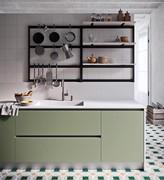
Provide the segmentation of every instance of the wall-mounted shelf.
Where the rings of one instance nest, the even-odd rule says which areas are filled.
[[[85,43],[84,41],[83,46],[83,48],[133,48],[135,44],[136,43],[130,43],[116,42],[104,42],[106,43],[102,42],[103,43],[99,42],[91,43]]]
[[[106,22],[94,22],[86,21],[83,22],[82,35],[82,41],[83,39],[82,48],[82,55],[83,59],[82,64],[82,77],[83,81],[89,82],[93,81],[104,82],[134,82],[134,67],[135,69],[134,60],[134,52],[135,48],[134,35],[134,22],[124,22],[126,21],[120,22],[116,21]],[[97,63],[86,63],[87,56],[92,54],[97,57],[104,56],[108,59],[110,63],[103,64]],[[116,42],[115,40],[119,36],[128,36],[129,42]],[[92,43],[88,41],[90,37],[94,39]],[[86,38],[88,35],[88,39]]]
[[[58,68],[80,68],[80,65],[58,65]],[[46,68],[47,68],[50,66],[48,65],[43,64],[37,65],[38,64],[34,65],[30,65],[30,68],[35,68],[33,67],[38,68],[43,68],[41,67]],[[56,65],[51,65],[51,68],[56,68]]]
[[[132,42],[96,42],[92,43],[88,42],[83,42],[83,47],[88,46],[133,46],[136,44]]]
[[[135,82],[131,79],[83,79],[83,82]]]
[[[134,26],[135,22],[129,21],[96,21],[98,22],[94,21],[85,21],[84,20],[83,25],[98,26],[103,26],[101,25],[106,26]]]
[[[81,30],[81,26],[77,25],[78,26],[71,25],[71,27],[68,23],[68,25],[48,25],[47,27],[48,31],[43,31],[45,30],[45,26],[35,25],[37,26],[33,25],[28,27],[28,79],[29,81],[33,81],[34,77],[34,71],[36,72],[36,76],[38,76],[38,71],[42,72],[42,69],[44,69],[44,74],[45,76],[47,70],[48,70],[50,63],[53,72],[54,80],[55,78],[55,74],[56,62],[58,65],[58,77],[60,81],[64,76],[65,81],[71,82],[77,81],[81,81],[80,74],[81,69],[80,60],[81,42],[80,38],[81,34],[80,32]],[[67,43],[69,46],[75,54],[74,59],[68,60],[65,59],[64,53],[62,50],[62,45]],[[44,40],[41,44],[36,44],[33,39],[33,35],[37,32],[41,32],[44,36]],[[70,31],[74,32],[76,39],[72,42],[66,42],[65,36],[64,36],[67,32],[71,32]],[[58,41],[54,43],[50,40],[49,36],[51,32],[56,32],[58,33],[60,37]],[[35,50],[35,48],[39,46],[40,46],[44,48],[44,54],[42,55],[37,55]],[[56,60],[52,60],[51,57],[51,53],[55,51],[59,54]]]
[[[88,68],[93,68],[91,67],[96,68],[107,68],[105,67],[112,68],[119,68],[119,67],[123,68],[127,68],[130,67],[128,68],[134,67],[134,64],[124,64],[110,63],[103,64],[101,63],[83,63],[83,67]]]
[[[63,46],[61,45],[42,45],[43,48],[61,48]],[[80,48],[82,46],[78,45],[69,45],[70,48]],[[38,46],[36,45],[30,45],[30,48],[36,48]]]
[[[64,69],[66,79],[64,81],[73,82],[83,82],[81,81],[90,82],[134,82],[134,70],[135,66],[134,61],[134,51],[135,47],[134,38],[134,22],[120,22],[116,21],[106,22],[96,22],[84,21],[83,25],[79,25],[71,26],[72,31],[76,32],[76,40],[69,45],[72,50],[76,55],[74,61],[69,60],[62,63],[58,60],[58,69]],[[53,43],[46,40],[43,44],[38,44],[44,48],[46,53],[45,57],[41,56],[35,56],[35,49],[38,45],[34,43],[31,36],[35,32],[39,31],[43,32],[45,26],[29,26],[28,29],[28,80],[33,81],[32,75],[35,65],[33,64],[37,65],[37,68],[42,68],[47,69],[50,62],[50,60],[48,60],[50,52],[51,52],[56,48],[57,52],[62,46],[63,42],[56,43],[54,47]],[[118,30],[118,36],[122,31],[124,36],[127,30],[130,37],[129,42],[122,42],[104,41],[98,40],[94,42],[88,42],[88,39],[86,39],[87,33],[89,31],[95,31],[99,31],[98,33],[101,37],[105,34],[101,34],[101,30],[110,31],[116,32]],[[119,53],[119,57],[112,59],[119,59],[121,63],[115,62],[103,64],[97,63],[95,64],[83,62],[85,58],[93,52],[99,53],[101,57],[103,53],[108,53],[112,56],[113,50],[116,54],[117,57]],[[48,27],[50,31],[54,31],[58,32],[62,36],[63,32],[68,32],[70,29],[69,25],[58,26],[57,24],[55,27],[50,25],[46,27]],[[120,51],[125,52],[129,60],[125,57],[122,58]],[[56,68],[54,60],[51,65],[52,68]],[[71,73],[75,75],[71,76]],[[49,36],[47,34],[46,38]],[[115,36],[112,38],[116,38]]]

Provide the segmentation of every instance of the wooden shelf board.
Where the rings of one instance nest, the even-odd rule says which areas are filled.
[[[127,46],[125,45],[130,46],[128,45],[132,46],[136,44],[132,42],[126,42],[128,43],[124,42],[94,42],[92,43],[88,42],[84,42],[83,45],[86,46],[84,45],[89,46],[102,46],[100,45],[105,46],[106,45],[119,46],[125,46],[123,45]]]
[[[121,64],[117,63],[103,63],[105,64],[101,63],[83,63],[83,65],[87,66],[88,65],[101,66],[107,66],[105,65],[111,66],[116,65],[121,66],[128,65],[132,66],[136,64],[132,63]]]
[[[83,63],[83,68],[134,68],[134,64],[123,64],[109,63],[104,64],[98,63],[93,64],[95,63]]]
[[[84,20],[83,25],[96,25],[96,26],[100,25],[104,25],[111,26],[109,25],[114,26],[112,25],[119,26],[134,26],[135,22],[133,21],[85,21]]]

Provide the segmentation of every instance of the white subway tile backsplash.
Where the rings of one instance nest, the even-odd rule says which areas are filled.
[[[15,14],[9,15],[11,14],[7,14],[5,17],[5,19],[4,24],[9,25],[14,25],[14,27],[16,23],[17,25],[18,19],[17,17],[19,16]]]
[[[13,44],[12,49],[10,45],[9,47],[11,48],[6,48],[6,59],[9,60],[9,63],[13,63],[11,62],[16,61],[17,57],[17,50],[18,49],[14,48],[14,44],[16,47],[16,45],[13,41],[12,44]]]
[[[0,61],[2,61],[3,62],[6,58],[6,50],[3,46],[3,48],[0,48]],[[0,47],[2,43],[0,41]]]
[[[8,24],[6,25],[5,26],[5,33],[4,31],[5,37],[10,39],[11,38],[16,38],[18,34],[17,31],[17,26],[16,26],[12,24],[13,25]]]

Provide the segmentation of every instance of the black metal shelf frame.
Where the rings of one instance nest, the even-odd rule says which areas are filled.
[[[61,45],[54,45],[56,46],[52,45],[42,45],[42,47],[47,48],[61,48],[63,46]],[[80,45],[69,45],[70,48],[80,48]],[[34,48],[38,46],[36,45],[31,45],[30,48]]]
[[[58,65],[58,68],[79,68],[82,66],[78,65]],[[37,68],[35,67],[40,68],[48,68],[49,66],[50,65],[40,64],[33,64],[35,65],[30,65],[30,68]],[[51,68],[56,68],[56,65],[51,65]]]
[[[135,67],[134,63],[135,53],[135,46],[134,44],[126,45],[128,44],[117,45],[119,44],[113,45],[84,45],[83,42],[83,30],[86,29],[109,29],[113,28],[118,29],[132,29],[132,42],[134,42],[135,37],[134,39],[135,30],[134,25],[126,25],[126,23],[122,23],[121,25],[77,25],[71,25],[72,30],[73,28],[79,29],[79,33],[80,39],[79,45],[70,45],[70,48],[79,48],[80,52],[80,56],[79,58],[80,62],[79,65],[58,65],[58,68],[79,68],[79,73],[80,71],[79,78],[77,79],[65,79],[65,81],[70,82],[134,82],[134,75]],[[128,65],[95,65],[83,65],[83,49],[85,49],[86,48],[131,48],[132,50],[132,64]],[[132,78],[130,79],[84,79],[83,76],[83,68],[131,68],[132,70]],[[35,66],[30,64],[30,49],[36,47],[36,45],[31,45],[30,42],[30,30],[32,29],[36,29],[45,28],[45,26],[35,25],[37,26],[35,26],[31,25],[33,26],[28,26],[28,81],[32,83],[33,79],[30,79],[30,68],[34,68]],[[70,26],[68,25],[56,25],[55,27],[51,25],[46,26],[50,29],[54,29],[70,28]],[[52,45],[43,45],[44,48],[54,48],[54,46]],[[48,65],[40,65],[40,67],[48,68]],[[60,48],[63,46],[59,45],[56,45],[55,48]],[[51,65],[52,69],[53,68],[57,67],[55,65]]]
[[[135,44],[125,44],[117,45],[119,44],[111,45],[103,45],[105,44],[99,45],[92,44],[90,45],[84,45],[82,41],[82,54],[83,56],[83,49],[88,48],[131,48],[132,50],[132,65],[97,65],[83,65],[83,60],[81,57],[82,71],[82,75],[83,77],[83,69],[86,68],[131,68],[132,70],[132,78],[130,79],[85,79],[82,77],[82,81],[85,82],[134,82],[134,72],[135,64],[134,66],[135,50]],[[135,31],[134,25],[126,25],[126,23],[122,23],[119,27],[119,25],[93,25],[95,24],[87,25],[83,25],[82,28],[82,39],[83,41],[83,29],[112,29],[110,28],[117,29],[132,29],[132,42],[134,42],[135,41],[134,32],[135,34],[134,29]]]
[[[83,65],[84,68],[133,68],[134,67],[133,63],[132,65]]]
[[[88,25],[82,25],[83,27],[83,29],[93,29],[95,28],[100,29],[104,29],[102,28],[106,29],[113,28],[114,29],[118,29],[116,28],[121,29],[128,29],[126,28],[131,29],[129,28],[133,29],[134,25],[128,25],[125,23],[127,22],[123,23],[120,25],[113,25],[115,24],[109,25],[105,25],[107,24],[101,25],[97,25],[93,23],[94,24]]]
[[[83,79],[83,82],[134,82],[133,79]]]
[[[65,82],[81,82],[80,79],[64,79]],[[35,79],[31,79],[27,82],[33,82],[34,80]],[[58,79],[58,81],[62,81],[62,79]],[[53,81],[55,81],[54,79]]]
[[[33,67],[42,68],[48,68],[48,64],[46,65],[45,65],[39,64],[41,65],[35,64],[31,65],[30,62],[30,49],[33,48],[34,48],[38,45],[31,45],[30,40],[30,30],[33,29],[43,29],[46,27],[43,25],[31,25],[29,26],[28,27],[28,81],[31,82],[34,80],[32,79],[30,79],[30,68],[35,68]],[[50,29],[65,29],[63,28],[69,29],[70,27],[70,25],[48,25],[47,28]],[[58,65],[58,68],[76,68],[80,69],[81,72],[81,65]],[[63,46],[61,45],[42,45],[42,47],[47,48],[60,48]],[[74,48],[79,48],[81,52],[81,40],[79,45],[73,45],[69,44],[69,47],[73,49]],[[66,82],[79,82],[80,80],[81,75],[78,79],[65,79]],[[71,25],[71,29],[80,29],[81,27],[82,26],[76,25]],[[56,68],[56,66],[55,65],[51,65],[52,68]]]
[[[93,44],[89,45],[84,45],[81,47],[86,48],[134,48],[134,45],[124,45],[126,44],[118,45],[96,45]]]

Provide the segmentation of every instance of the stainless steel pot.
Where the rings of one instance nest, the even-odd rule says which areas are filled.
[[[65,32],[65,40],[68,42],[73,42],[76,38],[76,37],[75,33],[71,31],[71,26],[71,24],[69,29],[70,29],[66,34]]]
[[[58,54],[57,51],[54,51],[50,53],[50,57],[52,60],[56,60],[58,58]]]
[[[45,54],[44,53],[44,47],[39,45],[35,47],[35,53],[40,56],[41,55]]]
[[[58,53],[55,49],[55,44],[54,46],[54,51],[50,53],[50,57],[52,60],[56,60],[58,57]]]

